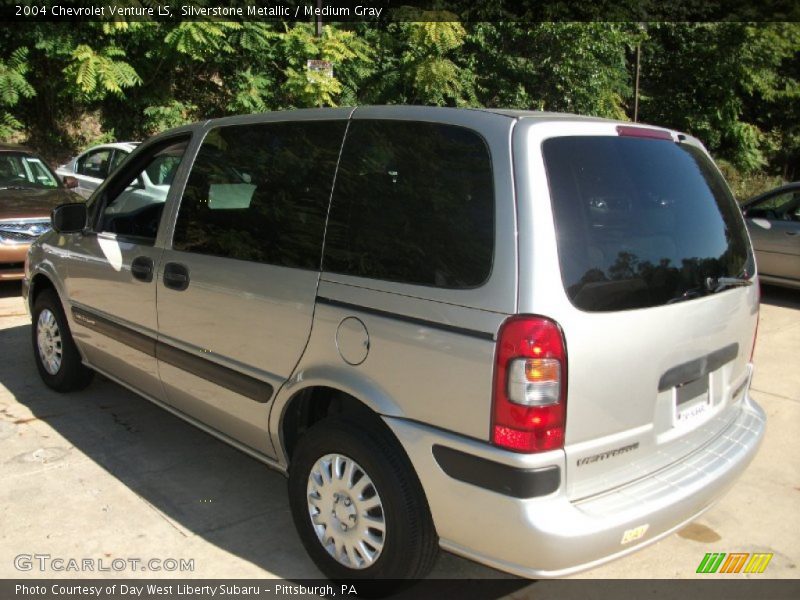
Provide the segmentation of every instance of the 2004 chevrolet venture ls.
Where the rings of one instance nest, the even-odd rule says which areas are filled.
[[[290,111],[219,119],[171,130],[143,143],[98,189],[87,204],[61,205],[52,215],[54,230],[38,239],[29,252],[24,289],[32,315],[34,358],[45,384],[64,393],[85,387],[95,370],[288,475],[291,510],[299,535],[316,565],[330,578],[420,578],[430,570],[440,548],[525,578],[562,576],[619,557],[669,534],[701,514],[731,486],[753,457],[765,430],[765,414],[749,395],[759,298],[754,258],[742,216],[720,173],[698,140],[668,129],[551,113],[411,107],[363,107]],[[167,183],[168,192],[149,196],[140,182],[145,173]]]

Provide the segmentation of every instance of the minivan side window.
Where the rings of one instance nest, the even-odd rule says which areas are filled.
[[[336,165],[347,121],[324,121],[283,122],[219,127],[207,133],[188,179],[179,210],[173,240],[173,248],[177,250],[296,268],[320,269],[325,222]]]
[[[351,122],[341,159],[331,206],[323,266],[324,270],[348,275],[442,288],[461,289],[473,288],[484,284],[491,273],[494,244],[494,198],[491,159],[486,143],[476,132],[459,126],[423,122],[378,120],[356,120]]]
[[[167,140],[145,151],[110,181],[103,196],[101,208],[96,228],[97,232],[104,232],[151,241],[155,239],[166,199],[173,179],[183,158],[188,142],[188,136],[176,139]],[[148,176],[157,167],[160,177],[157,181]]]

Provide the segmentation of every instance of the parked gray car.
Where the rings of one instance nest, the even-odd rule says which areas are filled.
[[[39,238],[30,251],[24,288],[33,319],[33,355],[44,382],[58,391],[78,390],[98,371],[287,475],[291,510],[300,538],[320,570],[331,578],[419,578],[430,570],[440,548],[524,577],[556,577],[598,565],[652,543],[698,517],[732,485],[753,457],[765,430],[765,415],[749,395],[759,296],[752,250],[741,213],[721,175],[698,140],[666,129],[551,113],[418,107],[361,107],[291,111],[220,119],[168,131],[141,145],[86,205],[64,205],[53,213],[54,232]],[[169,165],[169,191],[151,202],[131,202],[131,184],[153,164]]]
[[[755,251],[758,263],[760,279],[764,282],[788,287],[800,288],[800,182],[793,182],[766,192],[745,202],[742,207]]]

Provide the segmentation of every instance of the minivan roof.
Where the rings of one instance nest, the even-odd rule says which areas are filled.
[[[618,122],[615,120],[592,116],[580,115],[572,113],[534,110],[510,109],[480,108],[475,110],[497,114],[513,118],[533,118],[541,120],[563,121],[565,120],[578,121]]]
[[[463,119],[466,114],[478,112],[528,123],[528,124],[552,122],[569,123],[601,123],[637,126],[663,129],[683,136],[682,140],[701,146],[703,145],[692,136],[662,126],[562,112],[512,109],[470,107],[440,107],[421,105],[360,105],[358,106],[304,108],[225,116],[196,122],[164,131],[151,139],[161,139],[165,136],[188,133],[198,128],[234,125],[247,125],[258,122],[260,118],[276,115],[282,115],[279,119],[293,120],[291,115],[296,115],[299,120],[326,119],[330,118],[347,119],[393,118],[408,119],[436,120],[450,114],[457,113]]]
[[[426,113],[468,112],[473,111],[499,115],[513,119],[534,119],[544,121],[585,121],[615,123],[624,123],[622,121],[570,113],[532,110],[468,107],[457,108],[420,105],[361,105],[357,106],[312,108],[291,109],[244,115],[234,115],[197,122],[191,125],[200,125],[210,123],[215,124],[220,121],[229,121],[233,118],[247,116],[256,117],[260,114],[291,113],[325,115],[329,113],[341,113],[347,111],[355,116],[366,109],[380,109],[388,118],[392,115],[400,116],[420,116]]]
[[[450,107],[436,107],[421,105],[364,105],[352,107],[356,110],[370,108],[379,108],[384,110],[388,113],[395,113],[399,115],[409,112],[418,112],[423,109],[435,112],[448,112],[455,111],[459,112],[474,111],[500,115],[513,119],[530,118],[545,121],[589,121],[613,123],[619,121],[597,117],[580,115],[572,113],[534,110],[469,107],[456,108]]]

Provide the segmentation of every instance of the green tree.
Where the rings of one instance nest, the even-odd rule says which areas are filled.
[[[632,94],[631,71],[626,59],[642,34],[635,25],[622,23],[543,23],[527,24],[501,22],[476,24],[469,38],[469,53],[466,61],[471,70],[476,71],[481,104],[491,106],[571,112],[626,119],[626,108]]]
[[[423,104],[441,106],[476,106],[479,102],[475,94],[475,74],[459,62],[458,57],[467,38],[467,28],[458,22],[443,20],[448,18],[448,13],[431,13],[426,17],[441,19],[429,22],[403,22],[391,23],[380,28],[363,24],[359,31],[364,38],[374,49],[375,60],[374,69],[362,75],[358,97],[359,102],[371,104]]]
[[[30,98],[35,95],[35,91],[26,78],[28,70],[28,52],[26,48],[16,48],[7,60],[0,59],[0,138],[8,138],[19,132],[23,125],[9,110],[16,106],[21,98]]]
[[[771,177],[796,178],[800,163],[800,23],[583,23],[502,21],[502,5],[485,9],[489,21],[460,23],[450,13],[417,13],[414,18],[378,23],[327,23],[318,38],[310,23],[236,22],[212,21],[83,23],[77,27],[41,21],[0,29],[0,138],[26,137],[32,145],[64,155],[101,139],[143,139],[152,133],[187,122],[226,115],[299,107],[400,103],[445,106],[480,106],[564,111],[622,119],[632,118],[635,48],[641,47],[640,120],[687,131],[699,137],[719,160],[740,191],[749,193],[774,181]],[[306,70],[309,58],[332,61],[333,75]]]
[[[797,60],[798,24],[701,23],[697,24],[662,23],[648,25],[648,40],[643,46],[642,88],[646,91],[642,101],[642,116],[645,120],[688,131],[701,138],[711,151],[730,161],[738,170],[751,171],[764,167],[779,146],[787,141],[796,153],[797,115],[795,106],[798,99]]]

